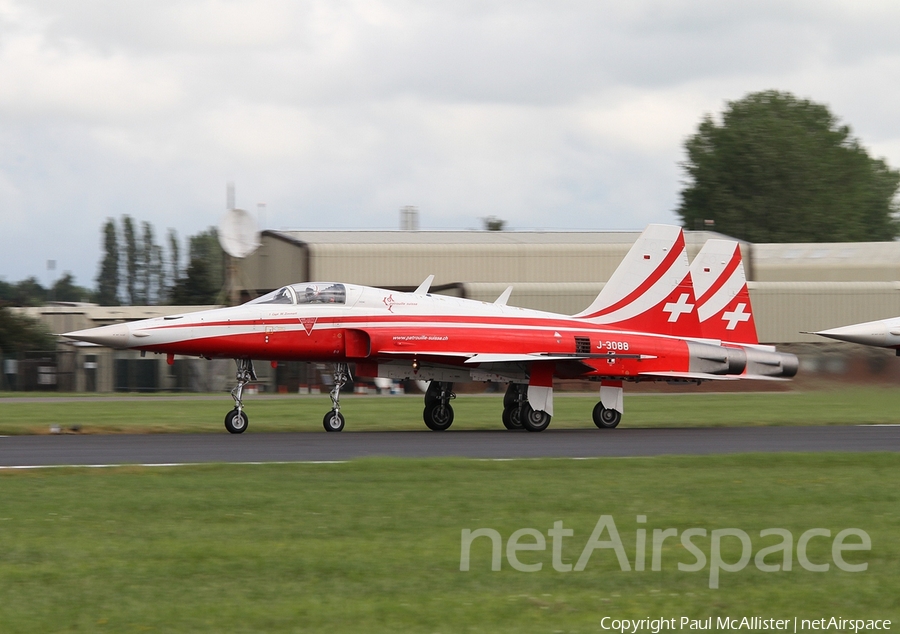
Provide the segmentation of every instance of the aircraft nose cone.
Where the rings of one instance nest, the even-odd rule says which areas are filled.
[[[873,346],[884,346],[888,345],[888,333],[887,324],[883,321],[874,321],[863,323],[840,327],[817,332],[815,334],[834,339],[854,343]]]
[[[66,333],[62,336],[72,339],[120,349],[127,348],[130,337],[130,330],[126,324],[116,324],[105,326]]]

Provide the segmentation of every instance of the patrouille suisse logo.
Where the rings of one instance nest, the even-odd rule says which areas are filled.
[[[399,302],[394,299],[392,294],[391,294],[383,298],[383,302],[389,311],[393,313],[394,306],[414,306],[418,304],[414,302]]]
[[[300,318],[300,322],[303,326],[307,334],[310,335],[313,328],[318,318],[312,317],[314,318]]]

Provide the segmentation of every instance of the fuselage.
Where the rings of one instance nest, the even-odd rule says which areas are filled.
[[[724,361],[712,359],[724,349],[713,342],[638,332],[593,324],[588,320],[552,313],[433,294],[405,293],[351,284],[305,283],[285,287],[243,305],[132,322],[71,333],[66,336],[118,348],[136,349],[171,355],[188,355],[212,358],[246,358],[271,361],[354,362],[365,364],[426,364],[472,368],[551,360],[556,377],[613,377],[629,379],[657,372],[684,373],[696,372],[741,373],[733,357]]]
[[[872,321],[835,328],[814,333],[825,337],[848,342],[877,347],[900,349],[900,316],[888,319]]]

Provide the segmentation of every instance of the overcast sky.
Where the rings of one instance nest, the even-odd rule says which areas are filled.
[[[873,154],[900,168],[900,4],[896,0],[652,1],[380,1],[53,0],[0,0],[0,278],[13,282],[34,274],[45,286],[69,270],[81,285],[94,287],[101,257],[101,226],[108,217],[151,221],[159,235],[173,227],[182,238],[218,223],[225,209],[226,181],[235,181],[237,205],[256,213],[258,203],[266,203],[262,229],[398,229],[400,206],[417,205],[422,229],[479,229],[483,216],[500,216],[513,229],[639,229],[649,222],[676,222],[684,139],[695,131],[701,117],[752,91],[778,89],[828,105]]]

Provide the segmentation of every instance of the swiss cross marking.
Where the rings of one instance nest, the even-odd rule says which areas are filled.
[[[692,312],[694,305],[687,303],[689,297],[689,293],[682,293],[677,302],[669,302],[664,305],[663,312],[669,313],[668,322],[676,322],[682,314]]]
[[[746,303],[738,303],[734,311],[728,311],[723,314],[722,319],[728,322],[726,326],[726,330],[734,330],[738,323],[748,321],[752,314],[744,311],[746,307]]]

